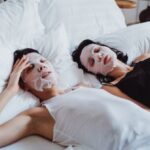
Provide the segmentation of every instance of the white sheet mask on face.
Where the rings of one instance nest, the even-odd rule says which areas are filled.
[[[117,59],[116,53],[114,52],[110,49],[106,47],[97,45],[98,44],[91,44],[83,48],[80,58],[83,64],[87,69],[87,70],[96,74],[101,74],[106,75],[110,72],[112,71],[115,66],[116,63],[115,63]],[[91,68],[87,63],[87,58],[89,58],[90,57],[94,59],[94,64]],[[112,58],[111,59],[108,63],[104,64],[104,59],[106,55],[107,57],[107,55]],[[95,54],[94,50],[97,49],[100,48],[100,51],[96,53]],[[101,60],[99,58],[100,56]]]
[[[36,78],[32,81],[34,86],[37,91],[43,91],[45,87],[46,88],[50,88],[55,84],[56,84],[55,80],[56,82],[56,79],[53,80],[51,77],[49,80],[41,78],[42,77],[38,77]],[[33,61],[35,62],[31,61],[30,62],[31,64],[36,63],[38,63],[38,60]],[[53,68],[51,65],[51,68],[52,72],[54,72],[54,69],[52,69]],[[44,65],[47,67],[49,67],[49,65]]]
[[[32,81],[34,86],[37,91],[43,91],[45,89],[50,88],[57,83],[55,81],[51,79],[52,80],[48,80],[41,78],[36,78],[36,79]]]
[[[114,69],[115,65],[116,57],[117,59],[116,53],[115,53],[110,49],[106,47],[105,48],[107,49],[102,49],[98,52],[99,53],[95,55],[94,53],[94,49],[96,48],[95,44],[91,50],[91,52],[95,61],[95,73],[100,73],[104,75],[106,75]],[[103,60],[106,55],[107,57],[107,55],[111,57],[111,60],[106,64],[105,65]],[[102,58],[102,61],[99,61],[97,57],[96,56],[96,55],[100,55],[98,56]]]
[[[36,53],[31,53],[27,55],[29,59],[29,63],[35,65],[34,70],[33,68],[32,73],[26,75],[26,78],[24,75],[23,80],[23,81],[27,83],[28,85],[33,87],[34,89],[38,91],[42,91],[47,88],[51,88],[53,86],[57,84],[57,78],[56,73],[53,67],[50,62],[45,59],[45,58],[40,55]],[[50,72],[48,78],[42,78],[42,73],[45,72],[47,73]],[[43,69],[43,71],[39,72],[38,69],[40,66],[44,66]],[[43,60],[46,62],[41,62],[41,60]]]

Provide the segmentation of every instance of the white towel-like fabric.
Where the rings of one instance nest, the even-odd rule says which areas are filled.
[[[74,146],[79,145],[86,146],[93,150],[142,150],[150,150],[150,113],[133,103],[129,101],[115,96],[101,89],[84,88],[80,88],[65,94],[57,96],[45,102],[44,104],[54,118],[56,122],[54,128],[54,134],[53,141],[65,146],[72,145]]]

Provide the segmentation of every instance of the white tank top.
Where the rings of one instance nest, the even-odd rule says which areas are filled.
[[[54,132],[53,141],[65,146],[72,145],[84,145],[94,150],[135,150],[138,148],[143,148],[146,150],[150,150],[150,113],[141,108],[132,102],[115,96],[101,89],[80,88],[65,94],[57,96],[45,102],[44,104],[52,115],[56,122],[54,128]],[[149,144],[148,149],[145,148]]]

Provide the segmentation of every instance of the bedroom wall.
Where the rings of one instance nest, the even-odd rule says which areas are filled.
[[[139,21],[139,16],[140,12],[148,6],[148,2],[150,6],[150,0],[149,1],[149,2],[145,0],[135,0],[137,3],[137,7],[132,9],[122,9],[123,12],[125,16],[127,24],[133,24]]]

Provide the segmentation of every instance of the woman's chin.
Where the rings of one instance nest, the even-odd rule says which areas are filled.
[[[43,91],[48,91],[53,89],[57,87],[56,86],[55,84],[53,85],[48,86],[48,85],[43,87]]]

